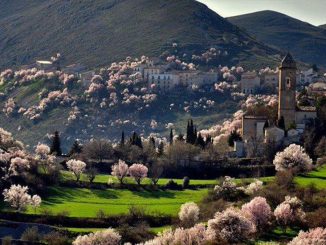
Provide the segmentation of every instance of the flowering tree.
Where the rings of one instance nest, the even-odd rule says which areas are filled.
[[[189,202],[182,205],[181,206],[180,210],[178,215],[180,220],[184,226],[189,227],[195,225],[199,218],[199,209],[198,205],[193,202]]]
[[[232,198],[233,194],[237,192],[237,187],[234,178],[228,177],[230,176],[225,176],[223,181],[221,185],[217,185],[214,187],[214,191],[215,191],[218,197],[226,198],[227,199]]]
[[[188,229],[180,228],[173,230],[172,229],[166,230],[158,235],[157,237],[152,240],[145,242],[144,245],[190,245],[188,244],[195,245],[200,245],[207,244],[206,236],[206,232],[205,225],[203,224],[198,224],[193,227]]]
[[[44,173],[48,173],[49,169],[54,166],[54,162],[55,158],[54,156],[50,155],[50,147],[44,144],[38,144],[36,147],[35,151],[36,155],[35,157],[42,168],[44,172]]]
[[[306,172],[307,171],[312,169],[312,159],[305,153],[304,148],[300,146],[295,144],[292,144],[286,148],[283,152],[279,152],[277,153],[273,162],[277,171],[293,170],[294,171],[298,173]]]
[[[36,208],[40,206],[42,201],[41,197],[37,195],[33,195],[31,198],[30,203],[33,207],[35,212],[36,212]]]
[[[223,212],[218,212],[215,214],[215,218],[208,221],[207,238],[212,241],[217,241],[221,239],[228,243],[232,244],[242,242],[248,240],[250,236],[254,234],[256,230],[255,226],[251,220],[246,217],[242,214],[241,210],[233,208],[229,208]]]
[[[305,218],[305,214],[303,210],[302,209],[302,202],[296,197],[285,196],[285,201],[278,205],[274,211],[274,215],[276,218],[277,222],[281,225],[286,229],[289,225],[294,223],[297,222],[302,222]]]
[[[101,231],[97,231],[97,232],[82,236],[78,236],[72,244],[75,245],[116,245],[120,244],[121,238],[121,237],[118,232],[112,229],[108,229]]]
[[[15,185],[10,185],[12,186],[8,189],[6,189],[3,191],[4,201],[9,203],[11,207],[12,207],[18,211],[24,211],[26,208],[31,202],[31,196],[26,192],[28,192],[28,188],[27,186]]]
[[[243,205],[241,211],[242,209],[243,214],[247,217],[254,223],[258,230],[259,229],[264,229],[269,222],[272,216],[272,213],[271,208],[264,197],[255,197],[255,198],[250,201],[250,202]]]
[[[79,181],[81,174],[85,171],[86,167],[86,163],[85,163],[82,161],[74,159],[71,159],[66,163],[67,167],[75,176],[77,181]]]
[[[136,163],[136,164],[131,165],[129,168],[129,172],[130,176],[134,178],[137,184],[140,185],[142,179],[147,177],[148,169],[145,165]]]
[[[128,174],[129,173],[128,166],[123,160],[119,160],[118,163],[117,163],[112,166],[112,170],[111,175],[117,177],[121,184],[123,184],[123,180]]]
[[[256,179],[256,180],[248,185],[244,190],[244,192],[248,195],[252,195],[257,192],[261,190],[263,187],[263,182],[259,180]]]
[[[325,228],[317,227],[319,228],[312,229],[306,232],[300,231],[300,232],[297,237],[296,237],[287,245],[322,245],[326,244],[326,228]]]

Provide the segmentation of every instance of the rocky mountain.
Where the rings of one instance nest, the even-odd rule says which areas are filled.
[[[255,37],[260,41],[285,51],[289,51],[297,58],[306,63],[315,64],[326,66],[326,30],[321,28],[280,13],[272,11],[262,11],[228,18],[229,21]]]
[[[131,56],[138,57],[142,55],[157,56],[171,47],[172,43],[178,43],[180,55],[188,54],[190,58],[193,53],[201,54],[212,47],[218,48],[228,52],[228,57],[221,58],[220,63],[225,64],[232,64],[243,63],[252,65],[272,63],[274,58],[269,56],[279,53],[273,49],[255,40],[249,35],[202,4],[194,0],[82,0],[31,0],[27,1],[13,0],[1,0],[0,9],[5,10],[0,12],[0,68],[6,68],[30,63],[37,59],[44,59],[58,52],[64,56],[66,64],[78,62],[91,67],[96,67]]]

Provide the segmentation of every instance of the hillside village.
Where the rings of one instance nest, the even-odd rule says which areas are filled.
[[[283,12],[265,11],[251,13],[253,8],[266,8],[266,3],[259,0],[244,1],[174,0],[89,0],[77,1],[55,0],[4,1],[0,2],[0,64],[0,244],[11,245],[326,245],[326,32],[323,25],[326,21],[323,1],[313,0],[308,4],[304,1],[270,1],[268,7]],[[295,13],[303,19],[292,18],[285,13]],[[231,10],[241,15],[230,17]]]

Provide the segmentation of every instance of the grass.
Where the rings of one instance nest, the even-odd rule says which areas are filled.
[[[315,185],[316,188],[321,189],[326,188],[326,166],[323,166],[319,168],[304,175],[299,176],[295,177],[295,183],[303,187],[306,187],[312,184]]]
[[[104,184],[108,183],[108,180],[113,181],[113,183],[119,183],[119,181],[114,176],[103,174],[98,174],[95,179],[93,183],[100,183]],[[200,180],[190,179],[190,185],[214,185],[218,183],[219,182],[215,179],[211,180]],[[61,175],[62,180],[75,180],[74,176],[71,172],[67,171],[63,171],[62,170]],[[163,178],[158,181],[158,185],[163,185],[167,184],[170,179],[164,178]],[[128,177],[124,180],[126,184],[127,183],[132,184],[136,182],[132,179],[133,178]],[[150,179],[147,178],[143,180],[142,184],[149,184],[151,183]],[[173,179],[176,183],[181,184],[183,183],[183,179]],[[88,181],[87,177],[83,174],[81,177],[81,181]]]
[[[48,191],[49,197],[44,199],[41,207],[35,212],[40,213],[42,209],[49,209],[55,214],[65,211],[68,212],[70,217],[95,217],[99,209],[103,210],[108,215],[115,215],[128,213],[129,208],[133,205],[139,206],[144,208],[146,213],[157,213],[176,216],[181,205],[186,202],[192,201],[199,203],[207,193],[207,189],[176,191],[140,191],[118,190],[111,189],[103,190],[98,190],[75,188],[51,187]],[[30,209],[28,213],[34,213],[34,210]]]

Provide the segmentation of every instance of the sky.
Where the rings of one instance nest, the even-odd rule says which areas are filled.
[[[196,0],[203,3],[223,17],[226,17],[244,14],[264,10],[272,10],[286,14],[290,16],[312,24],[317,25],[326,24],[326,0]]]

